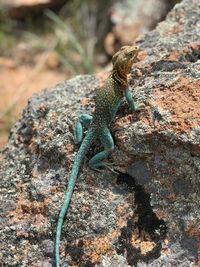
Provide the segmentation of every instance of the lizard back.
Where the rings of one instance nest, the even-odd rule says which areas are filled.
[[[96,90],[95,106],[95,110],[93,116],[93,126],[102,128],[102,124],[108,126],[114,118],[122,99],[124,96],[125,85],[120,83],[120,84],[116,81],[114,79],[111,75],[106,81],[104,85]]]

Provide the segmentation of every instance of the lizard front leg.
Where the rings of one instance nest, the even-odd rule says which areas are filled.
[[[144,106],[144,104],[142,103],[138,106],[134,101],[131,93],[127,87],[125,91],[125,96],[128,103],[131,109],[135,111],[140,111],[140,108],[141,110]]]

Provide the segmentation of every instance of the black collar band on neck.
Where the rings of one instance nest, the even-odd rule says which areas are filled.
[[[125,80],[123,78],[119,77],[119,76],[115,70],[112,74],[112,79],[119,85],[126,84]]]

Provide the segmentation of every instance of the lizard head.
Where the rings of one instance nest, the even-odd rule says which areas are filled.
[[[122,46],[119,51],[114,54],[112,58],[113,68],[113,70],[117,71],[118,75],[125,78],[126,76],[129,72],[131,68],[133,63],[137,61],[137,55],[139,51],[139,47],[137,46]]]

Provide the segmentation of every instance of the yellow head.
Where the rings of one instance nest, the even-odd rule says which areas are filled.
[[[114,54],[112,58],[113,67],[113,71],[117,71],[118,75],[125,78],[130,71],[131,68],[133,63],[137,61],[137,56],[139,49],[139,47],[137,46],[122,46],[119,51]]]

